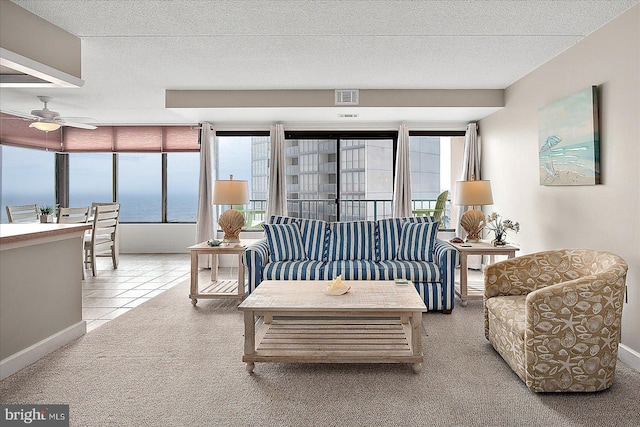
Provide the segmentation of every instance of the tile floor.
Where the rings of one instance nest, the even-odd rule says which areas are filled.
[[[83,318],[87,323],[87,333],[180,283],[190,279],[190,258],[188,253],[184,254],[121,254],[118,269],[113,270],[110,258],[97,258],[98,273],[96,277],[91,276],[91,272],[87,270],[87,276],[83,283]],[[469,283],[470,291],[475,290],[481,292],[482,286],[482,272],[469,270]],[[220,279],[237,277],[237,268],[220,268],[218,275]],[[209,270],[200,270],[201,282],[209,277]],[[459,276],[458,270],[455,276]]]
[[[87,323],[87,333],[180,283],[189,280],[190,274],[190,254],[121,254],[117,271],[113,269],[110,258],[97,258],[98,276],[92,277],[90,270],[86,271],[86,278],[83,282],[83,318]],[[218,278],[226,278],[237,277],[237,268],[219,268]],[[201,280],[210,276],[210,270],[201,270]],[[188,301],[187,294],[184,301]]]
[[[188,254],[121,254],[118,269],[113,269],[110,258],[98,258],[97,262],[98,274],[94,278],[89,270],[86,271],[86,278],[83,282],[83,318],[87,323],[88,332],[111,320],[181,282],[189,278],[190,267]]]

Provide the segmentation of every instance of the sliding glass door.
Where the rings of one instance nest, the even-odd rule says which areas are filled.
[[[330,221],[346,221],[366,219],[377,219],[390,216],[393,186],[394,146],[394,137],[384,135],[328,135],[323,138],[323,134],[301,134],[289,133],[287,137],[285,150],[288,209],[290,215],[295,217],[319,219]]]

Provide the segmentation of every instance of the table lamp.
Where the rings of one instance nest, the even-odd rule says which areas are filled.
[[[469,181],[457,181],[456,185],[455,204],[463,206],[479,206],[493,204],[492,192],[489,180],[475,180],[473,175]],[[486,219],[484,214],[480,211],[475,209],[465,211],[460,220],[461,227],[467,232],[467,242],[480,242],[482,231],[486,224]]]
[[[229,180],[218,180],[214,181],[213,196],[213,204],[224,205],[230,205],[230,209],[223,212],[220,216],[218,222],[219,226],[224,232],[224,243],[234,243],[239,242],[239,235],[245,223],[245,219],[242,213],[234,209],[232,205],[243,205],[249,203],[248,190],[248,182],[245,180],[234,180],[231,174]]]

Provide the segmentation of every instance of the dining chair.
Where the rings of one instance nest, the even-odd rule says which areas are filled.
[[[28,222],[39,222],[38,204],[31,204],[29,205],[19,205],[11,206],[7,205],[6,208],[9,223]]]
[[[117,234],[120,205],[116,203],[107,204],[93,203],[91,209],[93,215],[91,232],[85,239],[84,247],[85,255],[85,265],[91,265],[93,277],[97,275],[96,264],[96,257],[100,257],[111,256],[114,269],[117,269],[119,254],[117,242]]]
[[[89,206],[84,207],[72,208],[68,208],[62,207],[58,208],[57,221],[59,223],[65,223],[69,224],[78,223],[85,223],[88,221],[89,213]]]

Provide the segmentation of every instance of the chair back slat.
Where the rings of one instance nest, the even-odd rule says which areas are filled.
[[[91,204],[92,226],[89,240],[85,240],[85,264],[91,264],[92,271],[94,276],[97,274],[96,265],[96,256],[111,256],[115,270],[118,264],[118,248],[117,239],[118,221],[120,206],[118,203],[94,203]]]
[[[85,206],[87,207],[69,208],[60,207],[58,210],[57,223],[86,223],[88,219],[89,211],[89,206]]]
[[[117,228],[120,205],[116,203],[117,204],[95,204],[92,206],[94,215],[93,222],[92,237],[94,241],[97,236],[111,235],[111,240],[115,242],[115,235]]]
[[[9,222],[11,223],[18,222],[36,222],[39,220],[38,209],[38,204],[31,204],[29,205],[19,205],[11,206],[7,205],[6,210]]]

